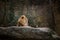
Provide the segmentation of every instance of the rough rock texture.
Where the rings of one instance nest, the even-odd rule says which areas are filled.
[[[55,36],[55,38],[52,36],[53,32],[48,28],[35,28],[27,27],[29,28],[16,27],[0,27],[0,40],[58,40]]]

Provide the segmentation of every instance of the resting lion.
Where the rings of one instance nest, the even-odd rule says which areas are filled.
[[[18,19],[17,24],[17,26],[28,26],[28,20],[26,16],[24,15],[23,15]]]

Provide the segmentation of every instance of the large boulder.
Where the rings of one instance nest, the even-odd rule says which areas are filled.
[[[13,27],[0,27],[0,40],[57,40],[57,35],[55,34],[54,33],[51,29],[47,28],[38,28],[26,27],[22,28],[24,27],[11,26]],[[55,35],[55,36],[54,37],[54,35]]]

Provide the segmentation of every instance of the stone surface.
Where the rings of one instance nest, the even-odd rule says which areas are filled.
[[[44,40],[56,40],[54,39],[58,40],[56,38],[58,37],[51,36],[55,33],[50,30],[52,29],[46,28],[38,28],[26,27],[28,28],[24,27],[26,28],[21,27],[17,27],[16,26],[12,27],[0,27],[0,39],[3,40],[41,40],[39,39]]]

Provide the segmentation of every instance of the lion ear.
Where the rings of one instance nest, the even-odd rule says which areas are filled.
[[[21,19],[24,19],[24,17],[21,17]]]

